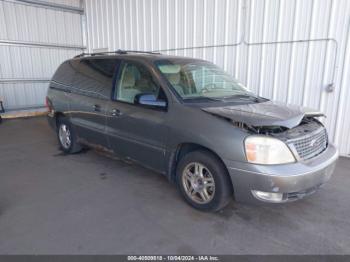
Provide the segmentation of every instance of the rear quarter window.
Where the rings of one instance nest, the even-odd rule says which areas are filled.
[[[60,89],[61,90],[67,91],[69,90],[72,83],[75,72],[75,71],[72,65],[72,61],[68,60],[70,61],[66,61],[59,66],[54,75],[50,84],[50,88]]]
[[[116,59],[83,59],[74,62],[75,74],[72,87],[72,91],[80,94],[99,98],[110,99],[112,90],[113,82],[113,76],[116,69],[117,61]]]

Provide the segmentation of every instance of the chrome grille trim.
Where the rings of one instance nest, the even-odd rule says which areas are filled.
[[[287,143],[291,149],[298,159],[299,160],[307,160],[312,158],[318,155],[324,151],[327,147],[328,143],[328,138],[326,130],[324,127],[321,127],[316,130],[304,136],[290,140],[287,141]]]

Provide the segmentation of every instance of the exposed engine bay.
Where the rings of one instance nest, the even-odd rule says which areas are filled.
[[[278,138],[282,140],[289,140],[297,138],[303,136],[316,130],[323,127],[322,123],[314,117],[304,117],[298,126],[291,128],[280,126],[253,126],[240,122],[232,121],[234,126],[244,129],[254,134],[258,134],[269,135]]]
[[[323,114],[309,108],[293,105],[288,105],[277,102],[267,101],[260,103],[246,104],[234,106],[203,107],[202,110],[213,115],[226,119],[236,126],[254,134],[262,134],[277,137],[283,140],[288,140],[303,136],[321,128],[324,128],[321,122],[316,119],[316,117],[321,117]]]
[[[254,132],[259,133],[276,133],[290,129],[299,125],[322,115],[321,113],[308,108],[299,106],[282,104],[277,102],[267,101],[267,102],[229,106],[202,107],[202,110],[213,115],[234,121],[236,123],[243,123],[250,127],[260,127]]]
[[[276,138],[285,142],[299,159],[302,160],[307,160],[312,158],[318,155],[324,151],[328,146],[328,138],[326,130],[322,124],[316,118],[310,117],[304,117],[298,126],[289,129],[285,127],[277,126],[263,126],[261,127],[249,126],[246,124],[234,122],[234,125],[240,128],[242,128],[253,134],[261,134],[270,136]]]

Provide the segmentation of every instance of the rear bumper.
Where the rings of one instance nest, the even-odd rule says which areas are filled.
[[[333,145],[329,145],[327,149],[318,156],[310,160],[291,164],[277,165],[258,165],[247,163],[225,160],[224,161],[229,171],[234,188],[234,195],[237,202],[262,203],[251,191],[257,191],[277,193],[283,194],[283,198],[281,202],[293,201],[304,197],[313,193],[328,180],[329,180],[334,170],[338,154],[337,150]]]
[[[56,130],[56,119],[54,115],[54,113],[53,115],[50,111],[47,116],[47,119],[50,126],[55,130]]]

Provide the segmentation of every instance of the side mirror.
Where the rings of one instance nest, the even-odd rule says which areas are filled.
[[[142,94],[137,94],[134,99],[135,104],[137,104],[150,107],[161,108],[166,108],[167,104],[166,101],[162,100],[158,100],[154,94],[144,93],[140,93]]]

